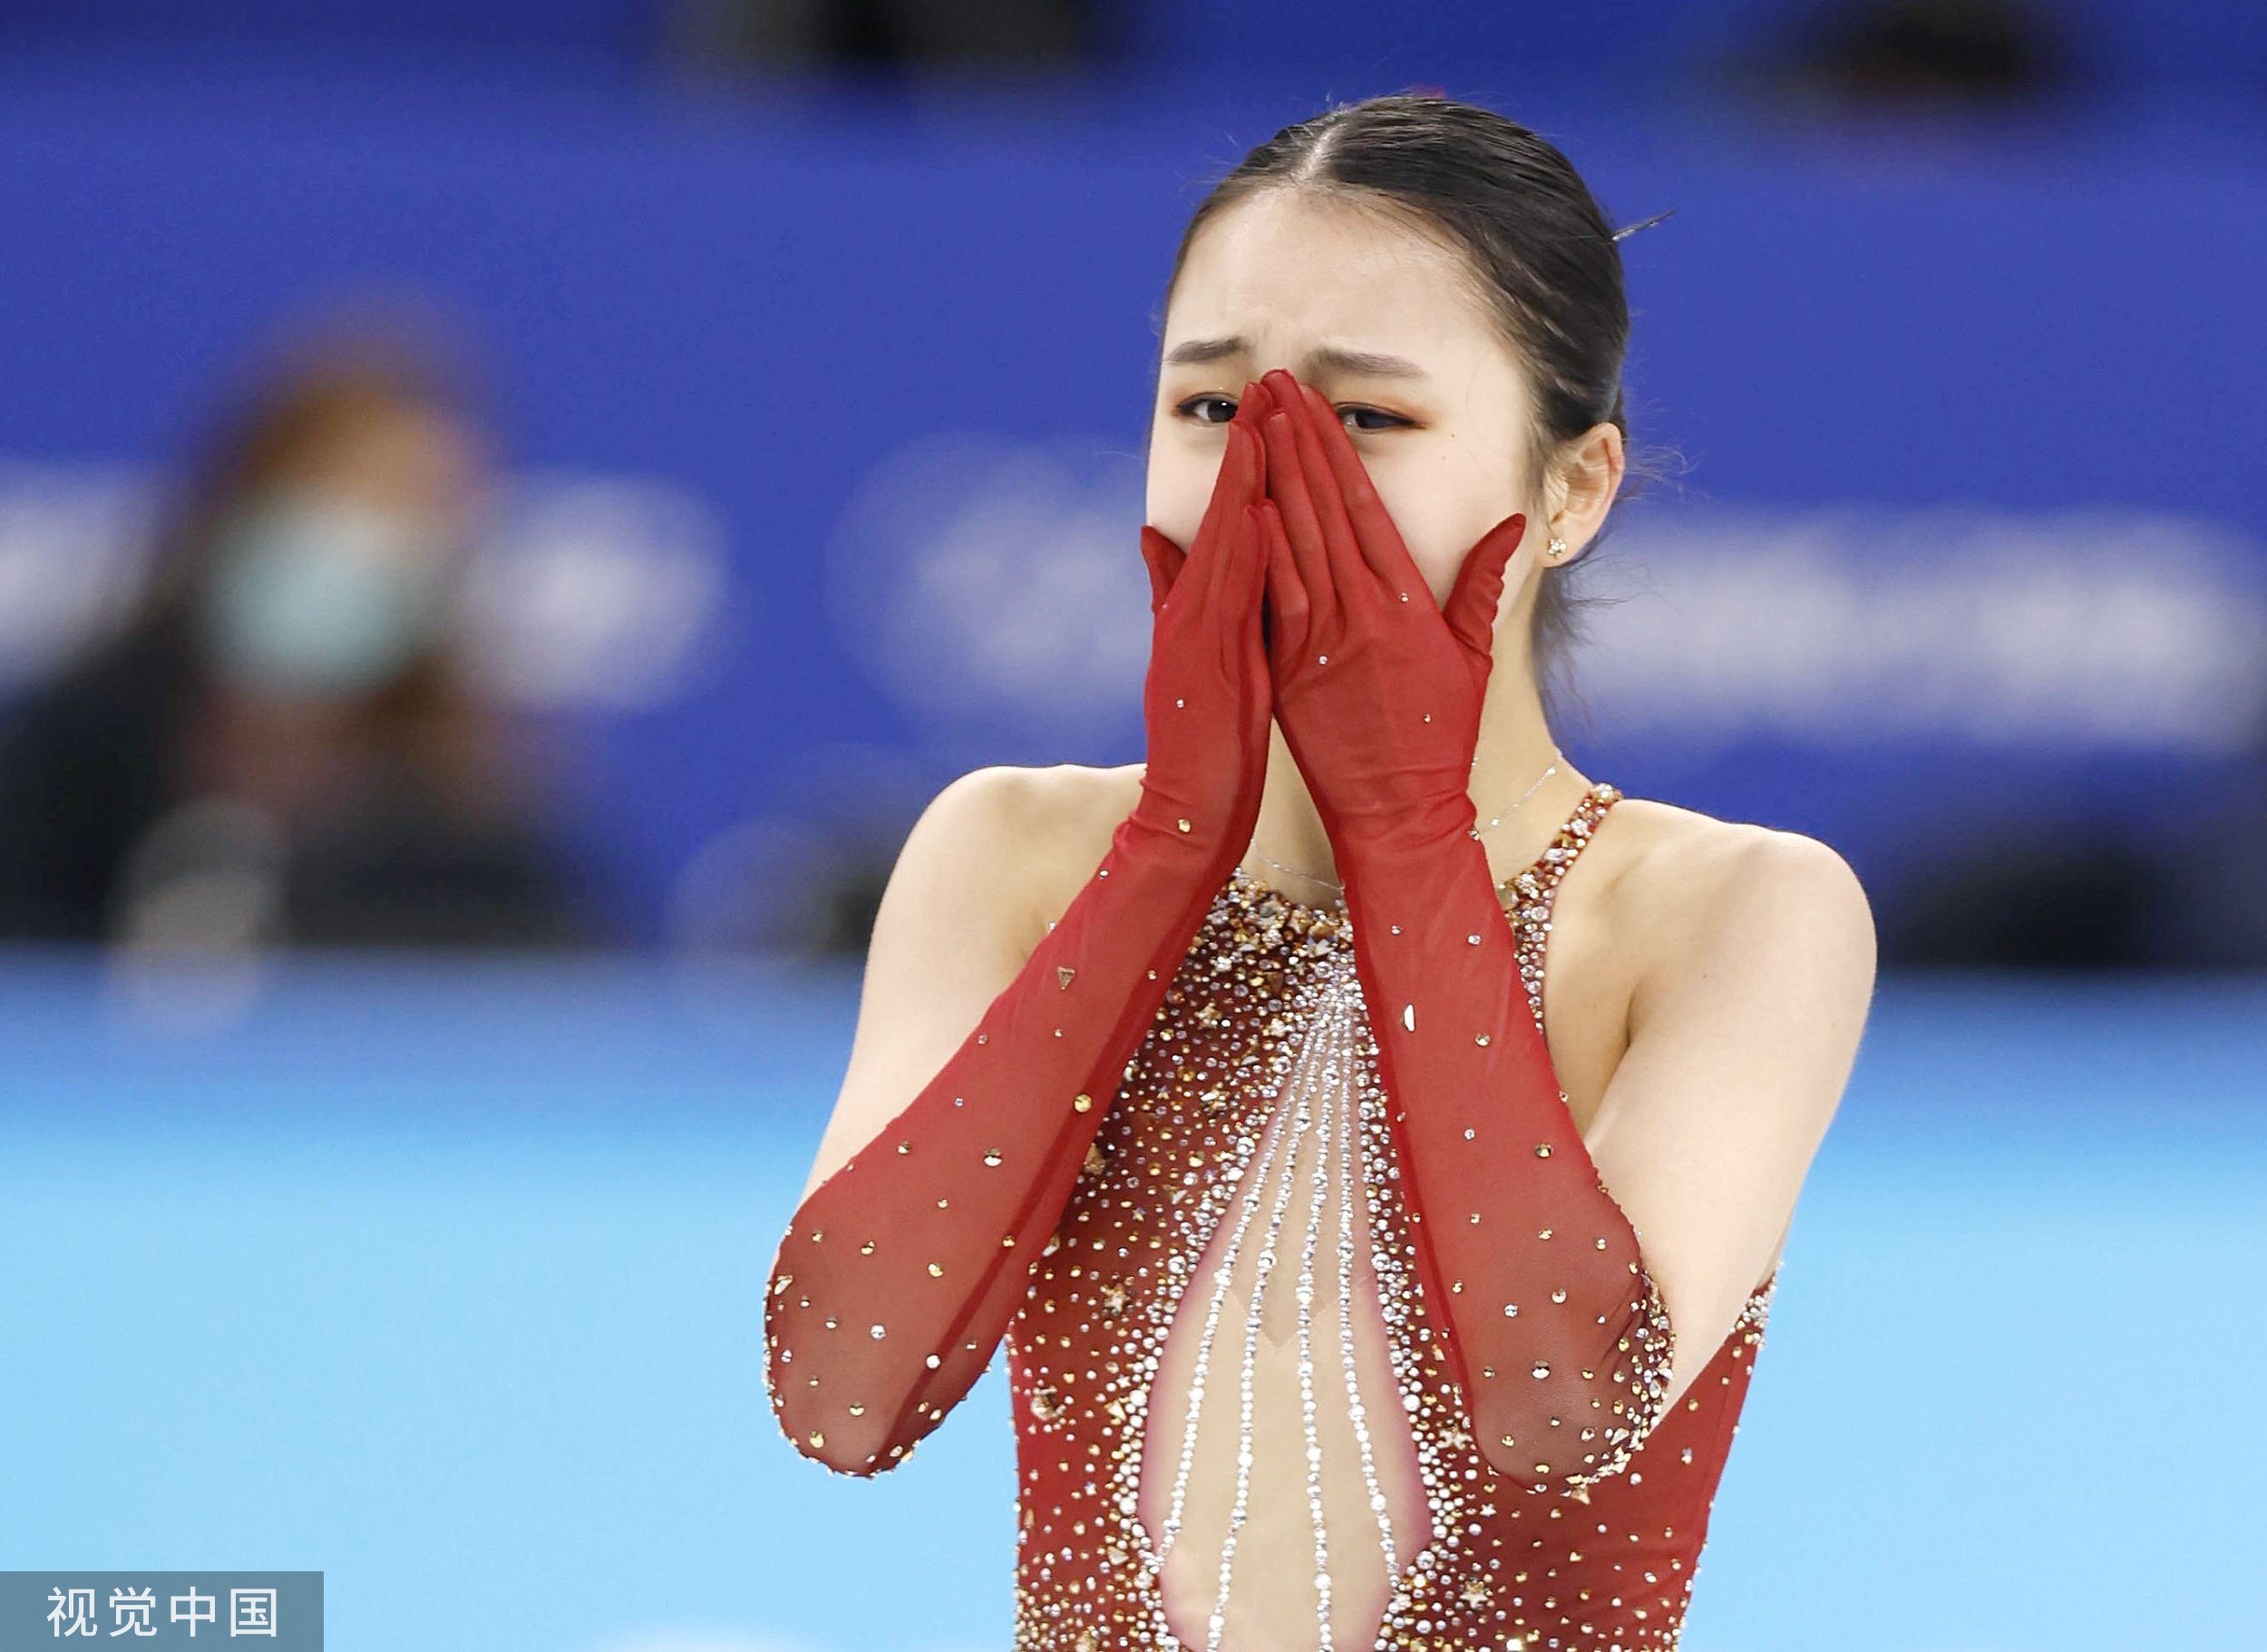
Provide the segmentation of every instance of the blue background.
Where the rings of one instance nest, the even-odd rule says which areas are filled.
[[[858,658],[851,639],[878,622],[830,598],[826,573],[859,487],[910,443],[959,434],[1117,464],[1101,499],[1124,548],[1114,600],[1139,670],[1138,479],[1169,256],[1202,185],[1277,127],[1341,96],[1406,84],[1371,73],[1357,40],[1338,69],[1226,85],[1201,62],[1176,78],[901,89],[791,81],[756,92],[668,88],[607,74],[306,64],[287,56],[39,55],[1,65],[0,457],[161,464],[209,383],[307,295],[385,284],[433,292],[462,311],[495,361],[516,465],[662,480],[721,521],[723,579],[705,651],[670,695],[634,709],[573,708],[559,721],[578,757],[560,808],[625,938],[664,938],[672,886],[701,847],[748,819],[825,819],[861,765],[890,773],[894,827],[954,774],[988,762],[1134,762],[1141,753],[1136,674],[1072,726],[978,711],[940,730]],[[1503,107],[1564,146],[1617,222],[1676,212],[1623,243],[1636,319],[1628,375],[1634,442],[1690,461],[1678,483],[1629,510],[1641,571],[1678,576],[1710,511],[1725,516],[1734,568],[1778,516],[1863,525],[1816,541],[1824,577],[1939,585],[1946,603],[1886,682],[1953,684],[1995,645],[2060,658],[2048,699],[2089,684],[2114,707],[2187,654],[2181,637],[2138,621],[2091,566],[2072,568],[2070,642],[2023,643],[2024,611],[1996,615],[1985,570],[2004,548],[2028,545],[2050,566],[2074,512],[2141,593],[2174,582],[2177,549],[2206,546],[2197,600],[2241,617],[2252,665],[2240,719],[2252,746],[2024,721],[1987,731],[2009,683],[1984,677],[1973,726],[1956,707],[1885,732],[1869,724],[1870,680],[1787,692],[1818,707],[1796,732],[1745,705],[1699,665],[1589,730],[1562,730],[1578,763],[1633,792],[1825,837],[1891,905],[1980,819],[2013,837],[2106,821],[2159,841],[2257,794],[2267,659],[2267,471],[2244,459],[2267,424],[2267,325],[2254,295],[2267,257],[2267,140],[2252,103],[2213,83],[2152,99],[2145,81],[2031,112],[1810,121],[1764,106],[1503,64],[1499,53],[1449,89]],[[1609,695],[1629,666],[1610,654],[1576,662],[1579,681]],[[1929,511],[1972,513],[1978,542],[1948,539]]]

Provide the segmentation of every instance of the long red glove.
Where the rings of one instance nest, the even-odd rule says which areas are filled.
[[[1516,939],[1478,839],[1468,786],[1505,566],[1525,534],[1523,515],[1501,522],[1467,554],[1446,604],[1436,606],[1338,418],[1320,396],[1276,372],[1268,422],[1270,661],[1278,717],[1333,841],[1420,1254],[1420,1286],[1448,1327],[1446,1352],[1487,1461],[1532,1492],[1575,1493],[1624,1468],[1663,1410],[1672,1344],[1669,1324],[1630,1223],[1603,1184],[1566,1105],[1519,968]]]
[[[889,1126],[805,1197],[780,1245],[765,1300],[766,1387],[781,1426],[802,1453],[842,1473],[875,1474],[899,1463],[982,1375],[1027,1288],[1027,1271],[1059,1221],[1091,1144],[1210,905],[1249,844],[1263,786],[1271,708],[1262,630],[1264,453],[1255,425],[1267,398],[1254,393],[1238,411],[1206,515],[1187,554],[1148,527],[1141,539],[1153,580],[1153,640],[1144,692],[1148,762],[1139,797],[1092,877],[953,1055]]]

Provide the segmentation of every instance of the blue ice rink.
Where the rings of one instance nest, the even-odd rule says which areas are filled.
[[[293,962],[219,1030],[170,1025],[169,1001],[64,957],[0,961],[0,1567],[323,1569],[332,1647],[352,1652],[999,1652],[1008,1641],[1014,1475],[1000,1363],[908,1465],[873,1482],[838,1480],[796,1455],[774,1428],[759,1378],[762,1286],[849,1047],[855,973],[684,973],[656,964]],[[2247,1586],[2263,1537],[2259,1281],[2267,1259],[2267,981],[1885,977],[1854,1081],[1797,1213],[1776,1305],[1696,1587],[1685,1652],[2056,1652],[2106,1644],[2258,1646],[2259,1609]]]

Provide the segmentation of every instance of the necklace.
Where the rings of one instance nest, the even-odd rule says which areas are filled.
[[[1558,760],[1563,755],[1554,749],[1553,760],[1531,785],[1511,804],[1485,825],[1470,830],[1469,835],[1475,840],[1502,822],[1503,819],[1526,802],[1549,776],[1558,771]],[[1345,887],[1343,881],[1325,879],[1290,868],[1255,850],[1265,863],[1276,870],[1342,892]]]

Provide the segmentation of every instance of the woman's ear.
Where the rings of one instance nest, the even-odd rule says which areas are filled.
[[[1626,470],[1626,455],[1620,432],[1614,424],[1601,422],[1562,451],[1543,481],[1548,508],[1542,520],[1548,526],[1542,543],[1547,550],[1549,538],[1563,539],[1571,554],[1563,555],[1549,565],[1564,568],[1586,555],[1616,497]]]

